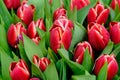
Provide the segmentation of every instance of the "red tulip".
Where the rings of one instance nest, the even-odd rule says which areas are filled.
[[[109,9],[105,9],[103,5],[99,3],[98,3],[95,8],[90,8],[87,18],[87,20],[90,24],[90,22],[95,22],[99,24],[102,24],[106,22],[108,18],[108,16],[110,12],[110,10]]]
[[[108,63],[107,70],[107,80],[113,80],[113,77],[117,74],[118,70],[118,66],[117,62],[114,57],[114,55],[104,55],[106,54],[102,55],[96,60],[94,70],[94,72],[97,76],[99,74],[100,70],[103,66],[105,63],[106,61]]]
[[[26,35],[26,30],[23,26],[22,23],[18,22],[20,23],[15,24],[17,25],[11,24],[11,25],[8,30],[7,37],[8,43],[13,47],[17,48],[17,44],[19,43],[19,40],[22,40],[22,33],[25,33]]]
[[[89,24],[88,25],[88,39],[93,48],[97,50],[103,50],[105,48],[109,41],[110,37],[109,33],[104,26],[101,25],[96,23],[91,23]]]
[[[67,17],[66,14],[66,10],[63,8],[59,8],[57,9],[56,9],[53,16],[55,17],[53,17],[54,19],[53,18],[54,21],[60,18],[61,17]]]
[[[38,78],[32,78],[29,80],[41,80]]]
[[[31,24],[30,23],[33,19],[33,15],[35,8],[33,5],[24,4],[20,6],[17,11],[17,16],[27,25]]]
[[[28,68],[25,62],[21,59],[19,62],[12,62],[9,69],[11,78],[13,80],[28,80],[30,76],[30,74],[28,70]]]
[[[5,4],[8,9],[13,9],[11,8],[16,9],[20,6],[20,0],[4,0],[4,2]]]
[[[112,40],[115,44],[120,43],[120,22],[111,22],[110,25],[110,32],[111,38]]]
[[[93,59],[93,53],[91,45],[86,41],[83,42],[78,44],[76,48],[75,47],[74,56],[74,61],[75,61],[80,64],[82,64],[84,58],[84,54],[87,47],[88,49],[90,54]]]
[[[111,5],[110,3],[111,8],[115,10],[116,6],[118,5],[118,6],[120,10],[120,0],[112,0]]]
[[[43,19],[38,19],[36,22],[32,21],[28,27],[27,31],[27,35],[36,43],[38,44],[40,39],[40,38],[36,30],[36,26],[37,27],[42,30],[46,31],[46,30]]]
[[[79,10],[84,7],[88,5],[89,3],[90,5],[90,0],[71,0],[71,2],[70,7],[72,11],[76,6],[77,10]]]
[[[66,49],[68,50],[70,46],[71,43],[71,40],[72,40],[72,32],[71,32],[71,29],[69,28],[69,26],[66,26],[66,25],[68,25],[68,24],[62,24],[62,23],[60,25],[53,25],[53,27],[51,28],[51,30],[50,30],[50,46],[55,53],[57,53],[57,49],[59,49],[61,46],[63,44],[65,48]],[[64,25],[65,25],[65,26]]]
[[[49,64],[51,63],[49,59],[44,57],[42,58],[37,57],[39,56],[34,55],[33,58],[33,62],[37,67],[38,65],[39,69],[41,69],[42,72],[44,72]]]

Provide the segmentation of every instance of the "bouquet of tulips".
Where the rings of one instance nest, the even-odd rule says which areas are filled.
[[[0,80],[120,80],[120,0],[0,0]]]

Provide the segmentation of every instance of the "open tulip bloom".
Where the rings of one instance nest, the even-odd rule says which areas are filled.
[[[120,0],[0,0],[0,80],[120,80]]]

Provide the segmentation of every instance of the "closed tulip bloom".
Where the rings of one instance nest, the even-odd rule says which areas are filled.
[[[35,8],[33,5],[24,4],[20,6],[17,11],[17,16],[27,25],[29,25],[32,20],[33,20],[33,16]]]
[[[11,25],[8,30],[7,34],[7,38],[8,42],[12,47],[17,48],[17,44],[19,43],[19,40],[23,40],[22,33],[25,33],[26,35],[26,30],[22,24],[23,23],[18,22],[20,23],[15,24],[17,25],[11,24]]]
[[[103,5],[99,3],[94,7],[96,8],[90,8],[87,18],[88,23],[93,22],[95,22],[99,24],[103,24],[107,21],[109,13],[110,13],[110,10],[109,9],[105,9]]]
[[[111,22],[110,25],[110,32],[111,38],[112,40],[115,44],[120,43],[120,22]]]
[[[54,13],[53,18],[54,21],[60,18],[61,17],[66,17],[66,10],[63,8],[60,8],[56,9]]]
[[[112,0],[110,5],[113,10],[115,10],[115,9],[117,6],[117,4],[120,10],[120,0]]]
[[[76,6],[77,10],[79,10],[84,7],[88,5],[89,3],[90,5],[90,0],[71,0],[71,2],[70,7],[72,11]]]
[[[10,75],[12,80],[29,80],[30,74],[28,70],[28,68],[25,62],[21,59],[19,62],[12,62],[10,65],[9,72],[10,70]]]
[[[96,23],[92,23],[88,24],[87,31],[88,29],[88,40],[93,48],[97,50],[103,50],[105,48],[108,43],[110,39],[110,37],[109,33],[104,26],[101,25]]]
[[[27,31],[27,35],[36,43],[38,44],[40,39],[40,38],[36,30],[36,26],[37,27],[42,30],[45,31],[46,31],[46,30],[43,19],[41,19],[43,18],[39,19],[35,22],[36,21],[32,21],[28,27]]]
[[[114,76],[117,74],[118,70],[118,65],[116,60],[115,59],[114,55],[104,55],[106,54],[102,55],[96,60],[94,68],[94,72],[97,76],[98,75],[101,69],[106,62],[108,63],[107,70],[107,80],[113,80]]]
[[[8,9],[13,9],[11,8],[16,9],[20,6],[20,0],[4,0],[4,2],[5,4]]]
[[[50,46],[55,53],[57,53],[57,49],[61,48],[61,45],[64,45],[65,49],[68,50],[70,46],[72,38],[72,34],[71,29],[67,27],[68,28],[60,27],[56,27],[58,26],[54,27],[50,30]]]
[[[84,59],[84,54],[87,47],[91,56],[92,59],[93,57],[93,53],[91,45],[86,41],[83,42],[79,43],[76,47],[74,53],[74,61],[80,64],[82,64],[82,63]]]
[[[29,80],[41,80],[38,78],[32,78]]]
[[[49,59],[44,57],[42,58],[40,58],[36,55],[34,55],[33,58],[33,63],[37,66],[38,66],[41,71],[44,72],[49,64],[51,63]]]

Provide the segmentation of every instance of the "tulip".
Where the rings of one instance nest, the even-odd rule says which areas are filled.
[[[38,78],[32,78],[29,80],[41,80]]]
[[[9,72],[10,70],[10,75],[12,80],[28,80],[30,76],[30,74],[28,70],[28,68],[25,62],[21,59],[21,60],[18,61],[20,62],[12,62],[10,65]]]
[[[57,53],[57,49],[61,48],[61,45],[64,45],[65,49],[68,50],[70,46],[72,38],[72,33],[70,28],[68,27],[70,26],[66,26],[67,25],[69,24],[60,24],[58,25],[53,25],[53,26],[50,31],[50,46],[55,53]],[[63,25],[64,25],[65,25],[64,27]]]
[[[72,11],[76,6],[77,10],[79,10],[84,7],[90,4],[90,0],[71,0],[71,2],[70,7]]]
[[[110,5],[113,10],[115,10],[117,5],[118,5],[118,6],[120,10],[120,0],[112,0]]]
[[[59,27],[67,28],[67,27],[71,29],[75,28],[74,27],[73,23],[71,22],[73,21],[71,21],[66,18],[62,18],[64,17],[60,18],[54,21],[53,26],[54,27],[58,26],[56,27],[60,26]]]
[[[87,47],[91,56],[92,59],[93,57],[93,53],[91,45],[86,41],[83,42],[78,44],[75,49],[74,54],[74,61],[80,64],[82,64],[84,58],[84,54]]]
[[[63,8],[59,8],[57,9],[56,9],[53,16],[54,16],[53,19],[54,17],[54,21],[60,18],[61,17],[67,17],[66,14],[66,10]]]
[[[18,22],[20,23],[15,24],[17,25],[11,24],[11,25],[8,30],[7,34],[7,38],[8,42],[12,47],[17,48],[17,44],[19,43],[19,40],[23,40],[22,33],[25,33],[26,35],[26,30],[23,26],[22,23]]]
[[[17,11],[17,16],[27,25],[31,24],[30,23],[33,19],[33,14],[35,9],[34,5],[33,5],[24,4],[20,6]]]
[[[38,66],[41,71],[44,72],[50,63],[51,63],[49,59],[44,57],[42,58],[40,58],[36,55],[34,55],[33,58],[33,63],[37,66]]]
[[[115,44],[120,43],[120,22],[111,22],[110,25],[110,31],[111,39]]]
[[[102,24],[106,22],[108,18],[108,16],[110,12],[110,10],[109,9],[105,9],[103,5],[99,3],[94,7],[96,8],[90,8],[87,18],[87,20],[90,24],[90,22],[95,22],[99,24]]]
[[[101,25],[96,23],[89,23],[87,28],[88,32],[88,40],[94,49],[99,50],[103,50],[106,46],[108,43],[110,39],[110,37],[109,33],[104,26]]]
[[[114,55],[104,55],[106,54],[102,55],[96,60],[94,68],[94,72],[97,76],[98,75],[101,69],[106,62],[108,63],[107,70],[107,80],[113,80],[113,77],[117,74],[118,70],[118,65],[116,60],[115,59]]]
[[[4,2],[5,4],[8,9],[13,9],[11,8],[16,9],[20,6],[20,0],[4,0]]]
[[[37,27],[42,30],[45,31],[46,31],[46,30],[43,19],[39,19],[35,22],[36,21],[32,21],[28,27],[27,31],[27,35],[37,44],[39,43],[40,38],[36,30],[36,26]]]

